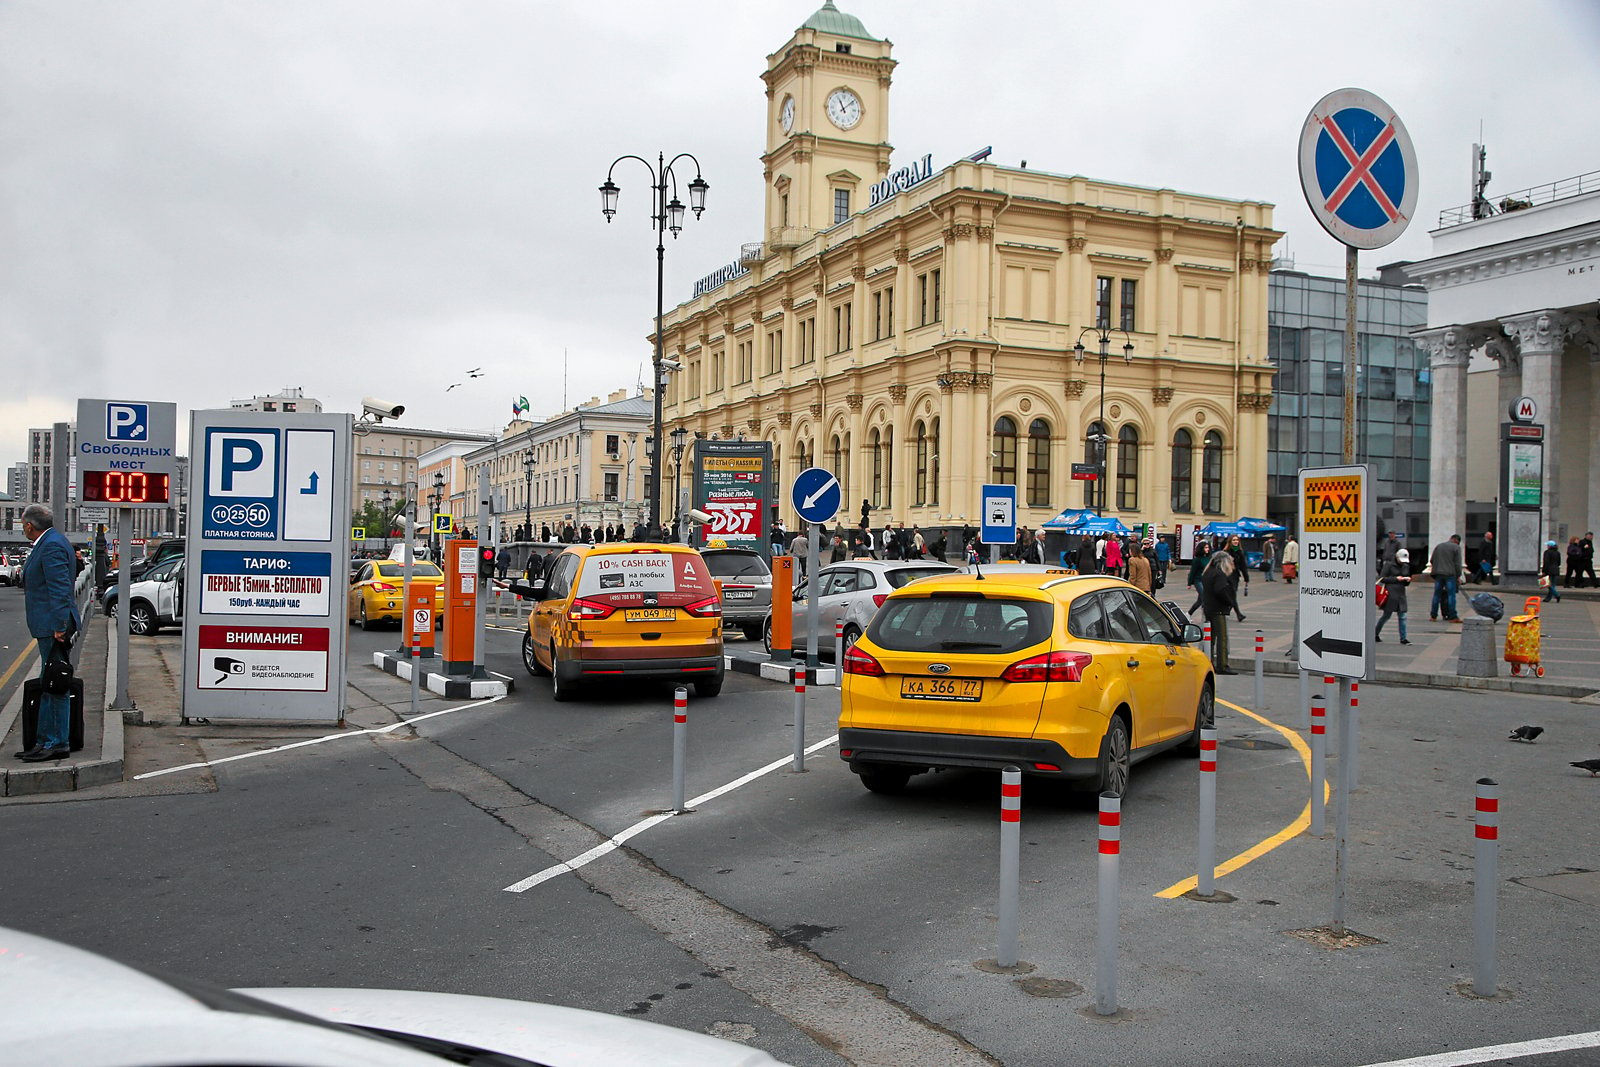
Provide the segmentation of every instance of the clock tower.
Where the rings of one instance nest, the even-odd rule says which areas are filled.
[[[888,174],[891,148],[888,142],[888,97],[894,61],[890,56],[892,42],[870,36],[858,18],[839,11],[832,0],[809,17],[780,50],[769,56],[764,78],[768,100],[767,150],[762,157],[766,187],[766,224],[769,249],[793,248],[864,208],[869,187]]]

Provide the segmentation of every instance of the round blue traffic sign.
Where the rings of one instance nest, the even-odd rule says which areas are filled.
[[[822,468],[812,467],[803,471],[796,477],[792,487],[791,496],[793,505],[802,520],[813,523],[825,523],[837,514],[842,501],[842,491],[839,481],[833,473]]]
[[[1348,87],[1328,94],[1314,106],[1303,127],[1299,147],[1301,185],[1311,210],[1325,229],[1340,241],[1355,248],[1370,249],[1388,245],[1405,230],[1413,214],[1418,194],[1417,162],[1410,136],[1393,109],[1372,93]]]

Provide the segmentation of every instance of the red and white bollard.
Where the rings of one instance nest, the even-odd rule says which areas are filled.
[[[1217,744],[1217,731],[1213,728],[1203,728],[1200,732],[1199,771],[1200,769],[1197,894],[1208,898],[1214,896]]]
[[[1208,658],[1212,658],[1212,628],[1208,619],[1203,626],[1203,633],[1202,648],[1204,653]]]
[[[842,620],[836,620],[835,627],[835,655],[834,659],[835,667],[836,686],[842,689],[844,646],[844,624]]]
[[[794,748],[792,770],[803,771],[805,758],[805,711],[806,689],[806,667],[802,664],[796,664],[793,669],[794,689]]]
[[[1357,788],[1359,777],[1359,681],[1353,679],[1349,684],[1350,693],[1348,715],[1345,726],[1351,733],[1349,782],[1352,789]]]
[[[421,633],[414,631],[412,635],[411,661],[411,679],[410,710],[413,717],[417,716],[419,711],[422,643]]]
[[[1325,702],[1323,694],[1319,693],[1312,697],[1310,711],[1311,788],[1310,809],[1310,835],[1319,837],[1323,835],[1325,807],[1324,796],[1325,768],[1326,722]]]
[[[1264,712],[1266,708],[1264,692],[1264,640],[1263,631],[1258,628],[1255,632],[1254,655],[1254,702],[1257,712]]]
[[[673,759],[673,810],[681,814],[685,809],[685,775],[687,720],[687,688],[679,686],[675,689],[674,698]]]
[[[1008,766],[1002,770],[1000,819],[1001,825],[1000,886],[998,937],[996,963],[1001,967],[1016,966],[1018,952],[1020,861],[1021,770],[1014,766]]]
[[[1499,799],[1497,781],[1483,777],[1477,783],[1475,831],[1475,883],[1473,992],[1480,997],[1494,996],[1497,990],[1496,932],[1497,908]]]
[[[1100,794],[1099,801],[1098,921],[1095,1011],[1101,1016],[1114,1015],[1117,1011],[1117,961],[1119,905],[1120,813],[1120,795],[1108,791]]]

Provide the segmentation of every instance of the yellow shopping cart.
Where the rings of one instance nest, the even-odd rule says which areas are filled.
[[[1511,666],[1511,675],[1516,676],[1528,672],[1542,678],[1544,672],[1541,662],[1541,627],[1539,613],[1540,597],[1527,597],[1523,614],[1511,618],[1507,625],[1504,658]]]

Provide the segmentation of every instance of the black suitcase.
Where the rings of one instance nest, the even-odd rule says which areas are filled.
[[[23,750],[34,748],[43,684],[42,678],[30,678],[23,682],[24,691],[22,713],[23,735]],[[82,678],[74,677],[71,682],[70,703],[69,747],[73,751],[80,751],[84,746],[84,688]]]

